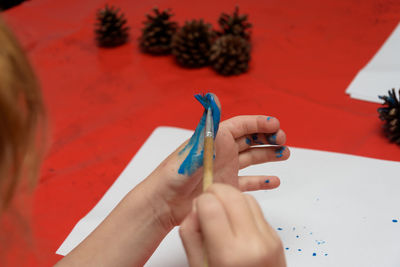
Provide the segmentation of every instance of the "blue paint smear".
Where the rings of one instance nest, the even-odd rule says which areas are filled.
[[[270,116],[268,118],[267,116],[267,121],[270,121],[270,119],[274,118]]]
[[[284,155],[282,154],[286,147],[284,146],[282,147],[281,147],[275,150],[276,158],[280,158]]]
[[[187,150],[190,149],[188,154],[178,169],[178,173],[184,175],[190,175],[203,165],[204,134],[207,110],[209,108],[211,108],[213,118],[214,126],[214,140],[217,134],[220,121],[220,110],[215,101],[213,94],[209,93],[204,95],[198,94],[194,97],[202,104],[205,109],[198,125],[197,126],[195,131],[188,143],[179,153],[180,155]]]
[[[252,138],[255,144],[263,145],[263,141],[262,143],[258,138],[258,134],[252,134]]]
[[[316,256],[317,254],[315,252],[311,255],[313,256]]]
[[[298,249],[299,252],[303,251],[301,250],[303,249]]]
[[[399,221],[395,219],[392,220],[393,223],[397,223]]]
[[[270,183],[270,180],[268,179],[264,182],[266,183]]]
[[[289,247],[284,248],[287,250],[289,250]]]
[[[277,135],[275,134],[277,133],[273,134],[267,137],[267,142],[268,140],[269,144],[275,145],[277,144],[276,141]]]
[[[283,230],[283,228],[279,228],[281,227],[278,228],[276,229],[280,231]]]
[[[250,145],[251,144],[251,140],[250,139],[246,137],[246,141],[245,139],[247,145]]]
[[[324,256],[328,256],[327,252],[326,254],[325,252]]]

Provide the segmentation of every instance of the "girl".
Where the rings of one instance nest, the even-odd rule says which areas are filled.
[[[285,160],[289,157],[290,151],[282,147],[251,147],[255,144],[284,144],[286,137],[284,133],[279,127],[279,121],[274,117],[260,116],[241,116],[230,119],[221,123],[215,141],[216,157],[214,163],[214,178],[217,183],[209,188],[206,193],[201,194],[202,163],[190,165],[190,171],[182,171],[182,167],[190,156],[201,154],[201,145],[194,149],[194,143],[202,140],[196,132],[191,140],[187,141],[166,159],[140,184],[129,192],[126,196],[96,230],[68,255],[58,262],[56,266],[142,266],[152,254],[160,242],[174,226],[181,225],[180,232],[191,266],[201,266],[206,255],[210,266],[286,266],[281,243],[276,233],[266,222],[258,205],[252,197],[243,194],[239,191],[270,189],[279,186],[278,177],[254,176],[238,177],[238,170],[251,165],[271,161]],[[34,73],[16,40],[2,22],[0,22],[0,193],[0,216],[8,207],[18,187],[24,181],[34,181],[38,176],[38,171],[45,144],[46,122],[41,94]],[[215,109],[220,109],[219,102],[213,94],[206,96],[216,104]]]

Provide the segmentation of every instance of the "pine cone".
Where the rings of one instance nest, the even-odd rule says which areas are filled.
[[[213,45],[211,49],[210,61],[213,68],[219,73],[223,75],[237,75],[247,71],[250,58],[250,54],[251,48],[249,42],[239,36],[227,35],[219,38],[217,40]]]
[[[1,0],[0,3],[0,11],[3,10],[5,10],[20,4],[26,0]]]
[[[110,9],[107,4],[104,9],[100,9],[97,13],[97,20],[95,32],[97,42],[99,46],[108,47],[112,47],[120,45],[125,43],[128,39],[128,33],[129,29],[126,25],[127,20],[125,18],[123,13],[119,13],[120,9],[113,6]]]
[[[384,131],[389,140],[400,145],[400,103],[395,93],[395,89],[393,89],[388,91],[388,96],[379,96],[380,99],[384,100],[383,105],[387,105],[384,107],[378,108],[379,118],[386,122],[383,126]],[[400,89],[399,91],[399,98],[400,96]]]
[[[143,52],[154,54],[168,54],[171,49],[171,41],[172,37],[176,32],[179,25],[175,22],[169,20],[174,15],[171,14],[169,9],[160,12],[157,7],[153,9],[155,16],[146,15],[148,21],[142,22],[146,25],[142,30],[142,35],[139,39],[140,47]]]
[[[210,53],[210,48],[213,42],[214,38],[214,34],[211,29],[211,25],[203,22],[203,20],[193,20],[189,22],[185,22],[185,25],[181,28],[178,31],[172,38],[172,52],[175,56],[179,64],[186,67],[201,67],[207,65]]]
[[[249,16],[245,14],[243,15],[239,15],[239,7],[237,6],[236,5],[234,13],[231,15],[224,13],[222,13],[218,21],[219,24],[221,28],[222,32],[218,32],[219,37],[220,36],[225,35],[231,35],[240,36],[246,40],[250,40],[250,36],[251,34],[250,29],[253,25],[247,21],[248,17]]]

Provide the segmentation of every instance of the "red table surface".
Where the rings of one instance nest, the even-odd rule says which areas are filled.
[[[36,258],[30,265],[50,266],[61,258],[54,253],[78,220],[92,208],[107,190],[150,134],[158,126],[163,125],[194,129],[202,112],[202,106],[194,100],[193,94],[211,91],[218,95],[222,104],[222,119],[243,114],[263,114],[277,117],[288,136],[288,146],[326,150],[389,160],[400,161],[400,148],[389,143],[382,133],[376,110],[380,105],[351,99],[344,91],[358,71],[369,61],[394,29],[400,19],[400,1],[354,1],[342,0],[316,1],[260,1],[213,1],[205,0],[196,2],[172,0],[158,1],[126,1],[31,0],[5,12],[4,17],[26,49],[40,79],[51,124],[51,147],[46,158],[34,198],[32,228],[34,233]],[[242,12],[249,14],[253,27],[252,39],[253,49],[249,72],[236,77],[222,77],[209,68],[187,69],[179,67],[171,56],[151,56],[140,53],[137,42],[145,15],[156,5],[161,8],[172,8],[176,19],[181,24],[188,19],[203,18],[215,26],[220,12],[231,12],[237,3]],[[107,3],[115,4],[123,10],[128,20],[131,39],[129,43],[114,49],[102,49],[95,46],[93,31],[96,11]]]

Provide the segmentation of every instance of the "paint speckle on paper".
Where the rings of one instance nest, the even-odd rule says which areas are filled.
[[[284,248],[287,250],[289,250],[289,247]]]
[[[392,221],[393,223],[397,223],[399,221],[397,219],[393,219]]]
[[[323,239],[316,239],[320,235],[316,232],[310,231],[310,228],[303,226],[288,226],[284,225],[281,227],[277,228],[277,230],[282,231],[281,237],[283,241],[287,248],[291,248],[290,250],[286,249],[286,253],[293,256],[310,257],[310,256],[317,257],[328,256],[327,246],[327,242]]]

